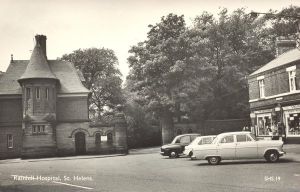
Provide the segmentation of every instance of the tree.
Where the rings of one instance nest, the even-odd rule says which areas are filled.
[[[211,66],[214,70],[210,84],[212,91],[212,95],[206,103],[203,110],[205,115],[204,119],[215,119],[238,118],[243,118],[248,117],[249,112],[248,105],[248,91],[246,77],[251,72],[274,58],[274,46],[269,36],[269,30],[264,27],[266,21],[262,19],[254,22],[250,15],[246,13],[244,9],[238,9],[229,15],[226,9],[222,9],[219,14],[219,18],[215,19],[212,14],[205,12],[195,19],[193,31],[194,29],[197,33],[196,37],[199,37],[202,41],[195,39],[197,41],[202,53],[198,59],[199,64],[205,62],[207,66]],[[205,60],[202,58],[208,58]]]
[[[106,110],[113,109],[116,105],[124,102],[124,99],[122,95],[122,90],[121,86],[122,82],[121,78],[121,74],[118,68],[117,69],[118,62],[117,58],[112,50],[103,48],[99,49],[95,48],[91,48],[87,49],[80,49],[73,51],[73,53],[63,55],[60,59],[68,61],[74,63],[75,67],[82,72],[85,79],[85,85],[91,92],[89,99],[89,109],[92,120],[101,119],[101,118]]]
[[[173,124],[173,114],[175,111],[176,100],[179,96],[177,88],[181,81],[182,76],[179,76],[180,72],[186,64],[185,60],[187,55],[186,42],[184,36],[186,30],[185,23],[183,16],[178,16],[170,13],[168,16],[161,18],[161,22],[154,25],[149,25],[150,29],[146,41],[138,43],[138,45],[131,48],[129,52],[133,55],[128,58],[129,65],[131,69],[128,79],[129,79],[135,82],[132,90],[137,91],[140,98],[140,104],[144,105],[149,110],[156,112],[160,118],[162,129],[162,135],[163,143],[167,143],[170,142],[174,135]]]

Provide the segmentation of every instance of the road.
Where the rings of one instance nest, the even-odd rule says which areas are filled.
[[[263,160],[245,161],[224,161],[220,165],[214,166],[208,165],[207,161],[193,161],[186,158],[171,159],[160,156],[157,151],[152,149],[145,152],[141,151],[133,151],[131,155],[100,158],[96,157],[55,159],[27,160],[18,160],[4,163],[0,161],[0,191],[23,192],[33,192],[38,191],[45,192],[64,191],[62,192],[77,191],[120,192],[170,192],[184,192],[202,191],[207,192],[248,192],[252,191],[265,192],[300,191],[300,154],[292,153],[288,154],[277,163],[267,163]],[[53,179],[49,181],[41,181],[46,178]],[[28,180],[32,176],[37,180]],[[59,176],[60,180],[54,180],[58,178]],[[23,179],[27,176],[27,180]]]

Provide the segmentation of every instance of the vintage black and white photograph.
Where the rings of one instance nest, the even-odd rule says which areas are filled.
[[[0,192],[174,192],[300,192],[300,0],[106,0],[0,0]]]

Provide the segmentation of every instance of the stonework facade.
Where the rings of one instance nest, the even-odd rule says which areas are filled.
[[[126,125],[123,113],[119,112],[112,125],[104,125],[91,124],[88,115],[88,97],[89,91],[82,85],[82,77],[79,76],[73,64],[65,61],[53,60],[48,60],[46,52],[46,36],[40,35],[35,36],[36,44],[32,53],[30,60],[11,60],[10,64],[6,72],[2,76],[0,80],[0,158],[13,158],[17,157],[30,158],[50,156],[82,155],[83,154],[99,154],[117,152],[127,153],[127,144]]]
[[[300,143],[300,50],[295,48],[290,50],[287,48],[288,51],[284,52],[280,49],[282,54],[253,73],[248,77],[249,93],[249,100],[251,113],[250,115],[252,124],[255,128],[257,136],[270,139],[276,137],[282,138],[284,140],[289,143]]]

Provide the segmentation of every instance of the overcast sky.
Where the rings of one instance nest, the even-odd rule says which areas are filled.
[[[190,24],[192,19],[204,11],[206,11],[216,14],[220,7],[228,8],[230,12],[236,8],[245,7],[247,11],[254,10],[260,12],[268,11],[269,9],[280,10],[292,4],[300,6],[300,0],[146,0],[40,0],[0,0],[0,71],[6,71],[12,53],[15,60],[28,60],[34,45],[33,39],[36,34],[43,34],[47,36],[47,53],[48,59],[54,59],[79,48],[87,48],[94,47],[99,48],[104,47],[114,50],[119,60],[119,66],[124,78],[127,74],[129,69],[127,63],[128,51],[130,47],[138,42],[145,40],[148,29],[147,25],[158,23],[161,17],[170,13],[183,14],[187,23]]]

